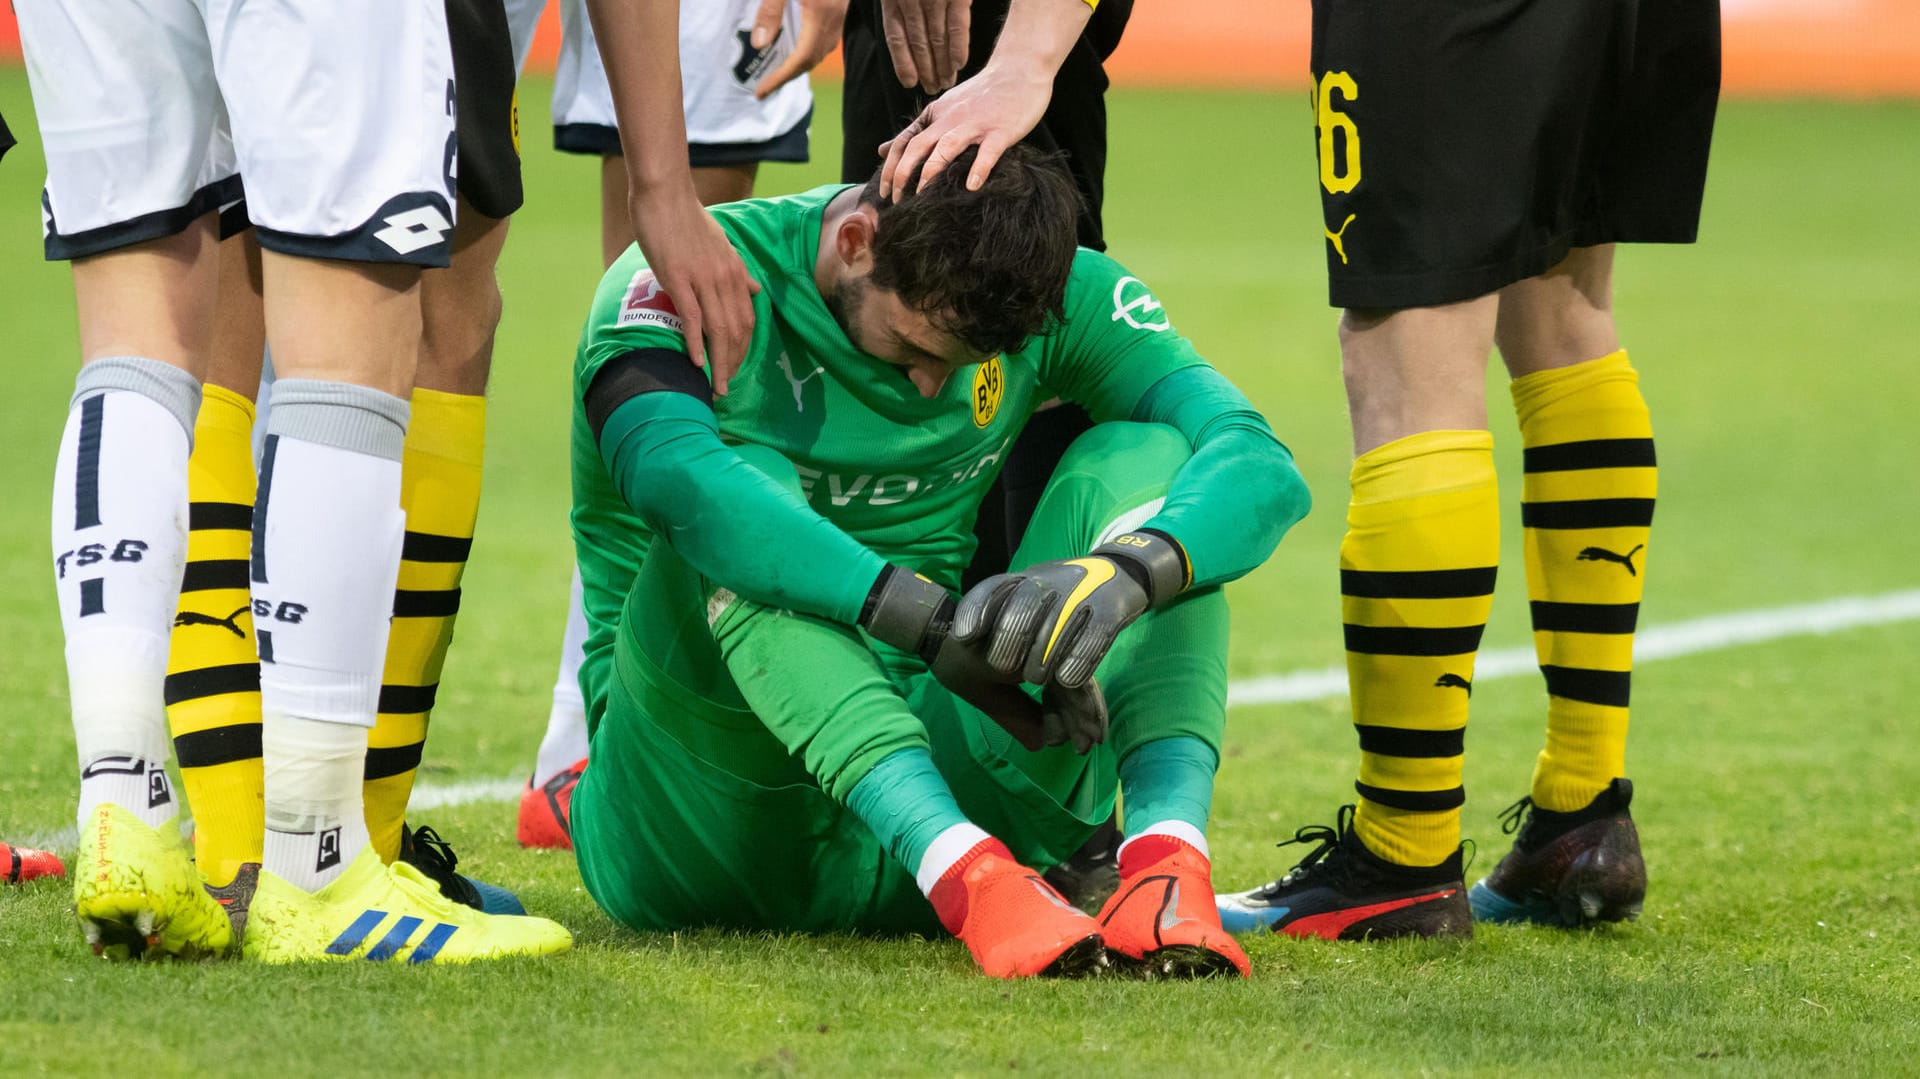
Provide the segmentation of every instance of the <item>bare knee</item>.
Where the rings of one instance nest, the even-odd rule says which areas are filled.
[[[448,393],[475,395],[483,393],[489,376],[494,337],[505,304],[491,265],[482,272],[469,272],[455,277],[451,269],[426,275],[422,290],[422,330],[419,362],[415,385]]]
[[[490,370],[494,336],[503,311],[503,298],[497,282],[496,267],[508,226],[507,219],[486,218],[463,204],[449,267],[422,275],[422,334],[415,386],[451,393],[477,395],[484,393]]]
[[[1613,316],[1611,288],[1613,245],[1574,249],[1563,261],[1545,273],[1509,286],[1501,291],[1495,339],[1510,373],[1516,377],[1530,372],[1571,365],[1602,356],[1619,349],[1619,338]]]
[[[1486,428],[1484,381],[1486,359],[1491,347],[1497,300],[1491,295],[1457,304],[1392,311],[1349,310],[1342,319],[1340,331],[1343,371],[1353,426],[1356,455],[1409,435],[1435,430],[1477,430]]]

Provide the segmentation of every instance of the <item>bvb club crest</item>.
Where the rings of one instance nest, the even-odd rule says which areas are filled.
[[[994,356],[979,365],[974,376],[971,397],[973,422],[977,428],[986,428],[996,415],[1004,392],[1004,378],[1000,356]]]

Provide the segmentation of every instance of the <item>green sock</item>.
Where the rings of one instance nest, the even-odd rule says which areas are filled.
[[[845,804],[870,827],[894,858],[920,878],[923,869],[931,871],[932,880],[920,882],[923,891],[928,891],[944,870],[987,834],[970,825],[926,750],[905,748],[888,756],[872,768],[853,788]],[[938,866],[926,865],[928,852],[944,834],[957,827],[962,828],[940,845],[944,848],[964,843]]]
[[[1199,737],[1177,736],[1146,742],[1133,749],[1119,764],[1122,799],[1123,834],[1130,840],[1149,832],[1174,836],[1188,842],[1207,855],[1205,836],[1219,754]]]

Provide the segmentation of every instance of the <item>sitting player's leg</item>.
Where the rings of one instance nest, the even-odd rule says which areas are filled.
[[[361,789],[369,729],[377,713],[388,621],[402,548],[401,463],[421,325],[419,266],[444,263],[451,220],[451,73],[444,12],[435,6],[330,5],[324,20],[300,5],[247,20],[210,20],[253,220],[261,236],[267,332],[279,378],[261,466],[251,566],[261,667],[266,830],[263,868],[246,927],[245,954],[273,961],[350,957],[458,960],[562,950],[571,940],[559,926],[535,919],[494,918],[453,904],[408,866],[385,867],[369,843]],[[318,81],[355,92],[318,99],[306,89]],[[403,75],[370,79],[355,66]]]
[[[1538,757],[1530,794],[1516,809],[1516,847],[1472,893],[1476,918],[1569,924],[1634,917],[1645,895],[1645,869],[1628,807],[1632,789],[1624,774],[1633,641],[1646,564],[1658,474],[1648,410],[1614,324],[1611,301],[1612,247],[1578,248],[1554,270],[1503,289],[1497,340],[1510,372],[1525,451],[1524,527],[1526,569],[1535,641],[1549,696],[1546,746]]]
[[[206,892],[174,829],[177,810],[166,776],[167,734],[162,697],[172,621],[187,549],[187,461],[211,339],[217,272],[215,210],[238,197],[239,182],[220,121],[208,44],[197,14],[187,5],[129,10],[33,3],[19,11],[22,42],[47,159],[46,257],[72,260],[83,359],[53,475],[52,551],[80,773],[80,859],[74,871],[76,913],[94,949],[132,955],[150,947],[185,954],[217,953],[231,941],[227,920]]]
[[[1228,619],[1224,596],[1216,588],[1196,590],[1142,616],[1118,636],[1096,672],[1111,714],[1110,742],[1122,794],[1119,884],[1098,918],[1110,951],[1158,974],[1190,976],[1249,971],[1245,954],[1223,929],[1214,903],[1206,831],[1225,720]],[[1097,426],[1074,442],[1057,467],[1014,559],[1016,567],[1054,559],[1080,557],[1109,538],[1138,528],[1157,512],[1174,476],[1193,451],[1172,427],[1115,422]],[[1025,757],[1076,759],[1062,747]]]
[[[249,580],[251,530],[256,478],[252,440],[264,342],[259,246],[250,228],[221,242],[220,292],[212,353],[189,465],[189,555],[172,633],[166,693],[168,717],[186,799],[194,812],[197,861],[210,886],[232,892],[222,896],[241,927],[250,884],[236,878],[260,862],[263,824],[260,697]]]
[[[606,711],[594,734],[594,756],[574,800],[574,838],[587,886],[615,918],[651,929],[703,923],[804,930],[895,930],[924,926],[925,906],[912,887],[928,896],[943,925],[965,941],[985,972],[998,976],[1077,973],[1101,964],[1103,953],[1094,924],[1012,859],[1005,846],[966,820],[930,755],[926,730],[896,690],[863,634],[848,627],[747,602],[699,578],[669,547],[656,543],[627,604]],[[742,457],[798,490],[796,470],[778,455],[748,445]],[[657,871],[644,863],[649,857],[666,861]]]

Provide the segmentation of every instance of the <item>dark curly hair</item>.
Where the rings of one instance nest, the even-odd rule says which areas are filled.
[[[896,292],[903,303],[970,348],[989,355],[1016,350],[1031,337],[1052,327],[1063,315],[1064,295],[1076,248],[1079,197],[1057,157],[1018,144],[1005,152],[980,190],[970,192],[964,184],[978,151],[972,147],[957,157],[918,194],[911,193],[919,175],[912,176],[896,203],[881,202],[878,173],[865,187],[860,201],[878,208],[878,223],[873,243],[872,284]]]

